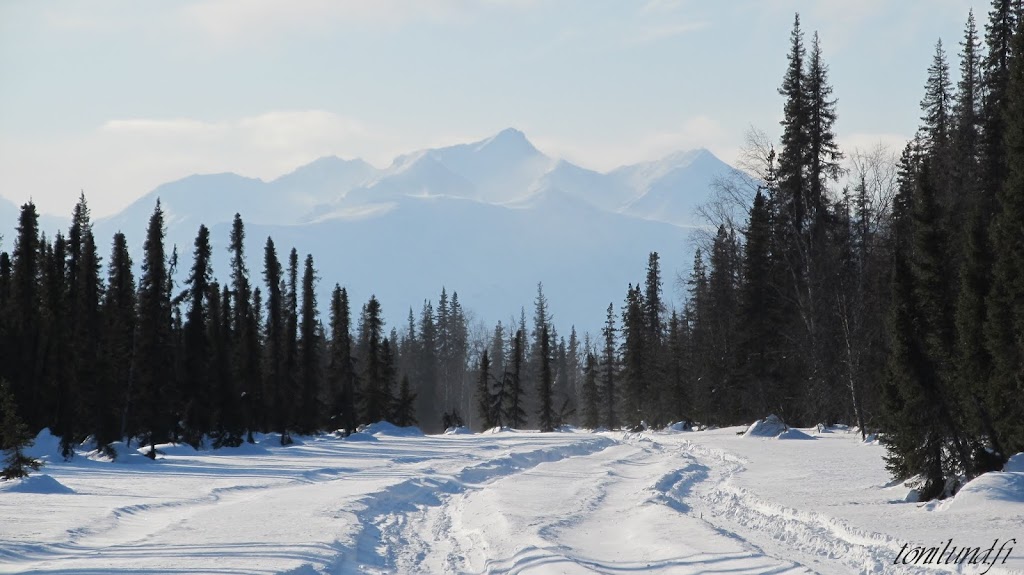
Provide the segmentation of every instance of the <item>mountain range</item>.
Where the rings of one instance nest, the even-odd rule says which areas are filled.
[[[181,278],[187,275],[194,237],[200,222],[210,227],[214,248],[214,274],[222,281],[228,280],[226,246],[233,215],[240,212],[246,225],[246,248],[253,285],[261,285],[264,243],[272,235],[283,262],[290,247],[313,255],[320,280],[318,292],[321,313],[327,314],[328,293],[336,282],[348,288],[355,310],[374,293],[381,300],[390,325],[402,326],[410,306],[418,316],[425,299],[436,301],[442,287],[457,292],[463,306],[488,325],[518,316],[522,306],[530,313],[538,282],[542,282],[558,329],[567,333],[570,324],[597,336],[610,301],[618,310],[629,283],[643,282],[649,251],[660,252],[667,296],[674,293],[676,275],[692,264],[691,230],[700,223],[694,209],[708,198],[713,181],[734,171],[705,148],[676,153],[657,160],[600,173],[543,154],[519,131],[511,128],[478,142],[418,151],[397,157],[388,168],[379,169],[359,159],[321,158],[269,182],[231,173],[194,175],[159,186],[117,214],[94,222],[104,258],[112,235],[119,230],[127,235],[136,264],[140,264],[142,240],[157,197],[165,211],[168,243],[179,247]],[[12,203],[0,199],[4,235],[12,240],[17,211]],[[50,216],[40,223],[50,237],[67,222]]]

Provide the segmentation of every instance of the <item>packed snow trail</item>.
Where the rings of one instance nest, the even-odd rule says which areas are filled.
[[[516,475],[500,478],[487,485],[453,494],[440,506],[428,507],[408,515],[381,517],[383,572],[404,573],[580,574],[609,573],[807,573],[801,565],[771,556],[727,532],[720,531],[693,514],[686,502],[690,490],[708,477],[708,469],[691,457],[666,451],[665,447],[647,438],[629,438],[588,457],[544,463]]]
[[[1024,530],[1024,455],[1013,469],[977,478],[952,500],[925,504],[906,503],[909,488],[890,481],[882,457],[884,449],[843,430],[800,433],[804,441],[742,437],[743,428],[690,432],[614,433],[501,431],[496,433],[432,436],[379,423],[346,439],[328,436],[298,438],[297,444],[282,448],[276,435],[260,436],[256,445],[200,452],[185,446],[162,446],[163,455],[155,462],[127,449],[119,462],[93,461],[81,453],[69,463],[59,457],[57,439],[42,436],[33,454],[47,459],[43,471],[26,481],[0,483],[0,573],[74,574],[215,573],[311,575],[488,573],[493,574],[798,574],[937,573],[921,566],[893,564],[902,545],[938,545],[955,536],[957,545],[988,545],[996,538],[1020,538]],[[1008,563],[989,569],[990,574],[1024,573],[1024,556],[1016,550]],[[980,573],[985,569],[949,566],[943,572]]]
[[[131,465],[92,461],[81,457],[71,463],[53,461],[44,469],[71,493],[0,493],[0,573],[281,573],[304,575],[367,571],[377,559],[372,547],[377,533],[372,519],[385,512],[395,512],[439,502],[439,497],[467,482],[481,482],[520,472],[542,462],[589,455],[615,443],[610,439],[589,434],[510,434],[481,440],[480,436],[394,437],[358,434],[349,439],[307,438],[305,443],[281,448],[271,435],[260,445],[241,448],[244,454],[232,456],[232,449],[198,453],[183,446],[166,446],[167,457],[154,463],[138,456]]]

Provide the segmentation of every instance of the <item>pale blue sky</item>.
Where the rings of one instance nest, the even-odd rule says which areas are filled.
[[[988,2],[961,0],[686,0],[228,0],[184,1],[0,0],[0,195],[21,203],[31,195],[44,212],[67,214],[83,188],[97,216],[113,213],[162,182],[199,172],[231,171],[268,180],[323,155],[359,156],[382,168],[397,154],[421,148],[484,138],[510,125],[521,129],[544,152],[600,171],[702,145],[732,163],[750,124],[777,138],[782,101],[776,90],[783,74],[793,13],[799,11],[808,37],[818,29],[839,104],[837,129],[842,145],[866,147],[880,141],[896,146],[915,131],[925,74],[938,38],[943,38],[954,70],[964,23],[972,4],[981,28],[987,19]]]

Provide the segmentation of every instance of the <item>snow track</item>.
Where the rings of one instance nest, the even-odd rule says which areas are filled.
[[[820,573],[928,573],[933,571],[902,566],[896,567],[892,563],[902,545],[896,539],[852,527],[840,519],[799,510],[763,500],[746,489],[733,485],[732,478],[746,469],[743,460],[726,452],[683,441],[681,445],[682,452],[715,466],[710,478],[706,476],[695,496],[682,496],[673,490],[666,493],[668,499],[695,506],[704,520],[725,532],[744,540],[768,553],[793,557]],[[701,466],[707,471],[712,467]]]
[[[45,494],[0,486],[0,573],[74,574],[195,573],[318,575],[393,574],[663,574],[934,573],[938,571],[892,563],[903,545],[935,544],[955,536],[958,543],[989,545],[994,537],[1018,537],[1024,526],[1024,510],[1015,502],[986,503],[984,490],[956,505],[922,506],[902,503],[906,488],[888,483],[878,446],[863,445],[855,436],[838,434],[800,442],[738,437],[735,429],[693,433],[546,433],[508,431],[474,435],[425,436],[381,426],[344,440],[330,436],[303,438],[294,446],[280,447],[275,436],[260,437],[260,444],[209,452],[167,445],[164,458],[154,462],[134,456],[124,463],[97,462],[80,456],[69,463],[51,456],[38,485],[51,485]],[[1022,565],[1017,552],[1009,565],[992,568],[990,574],[1011,573]]]
[[[723,534],[687,512],[689,508],[685,500],[692,487],[707,478],[707,468],[693,460],[675,458],[656,442],[624,436],[618,443],[590,456],[542,463],[519,474],[494,480],[482,488],[454,492],[441,505],[421,509],[399,520],[389,519],[381,535],[390,573],[587,573],[799,573],[807,571],[794,563],[768,556],[741,540]]]

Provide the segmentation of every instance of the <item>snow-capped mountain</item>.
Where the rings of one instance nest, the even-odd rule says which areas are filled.
[[[482,141],[407,153],[382,170],[357,159],[322,158],[269,182],[231,174],[194,175],[160,186],[118,214],[95,223],[103,246],[118,229],[125,232],[138,264],[147,221],[158,197],[165,211],[169,243],[176,244],[186,270],[198,224],[210,226],[214,243],[214,272],[222,282],[227,279],[227,240],[232,218],[239,211],[246,225],[250,273],[257,284],[261,275],[265,237],[272,236],[283,260],[291,247],[314,256],[320,279],[321,303],[335,282],[347,286],[356,306],[375,294],[382,300],[390,324],[400,324],[411,306],[418,313],[425,299],[436,300],[442,286],[458,291],[463,305],[489,324],[518,314],[521,306],[531,307],[538,282],[543,282],[558,327],[566,331],[570,324],[596,333],[609,302],[620,304],[628,283],[642,281],[649,251],[661,253],[666,289],[672,292],[676,273],[688,268],[693,254],[688,235],[699,222],[693,208],[707,198],[713,180],[733,170],[706,150],[695,150],[602,173],[544,155],[519,130],[507,129]]]

